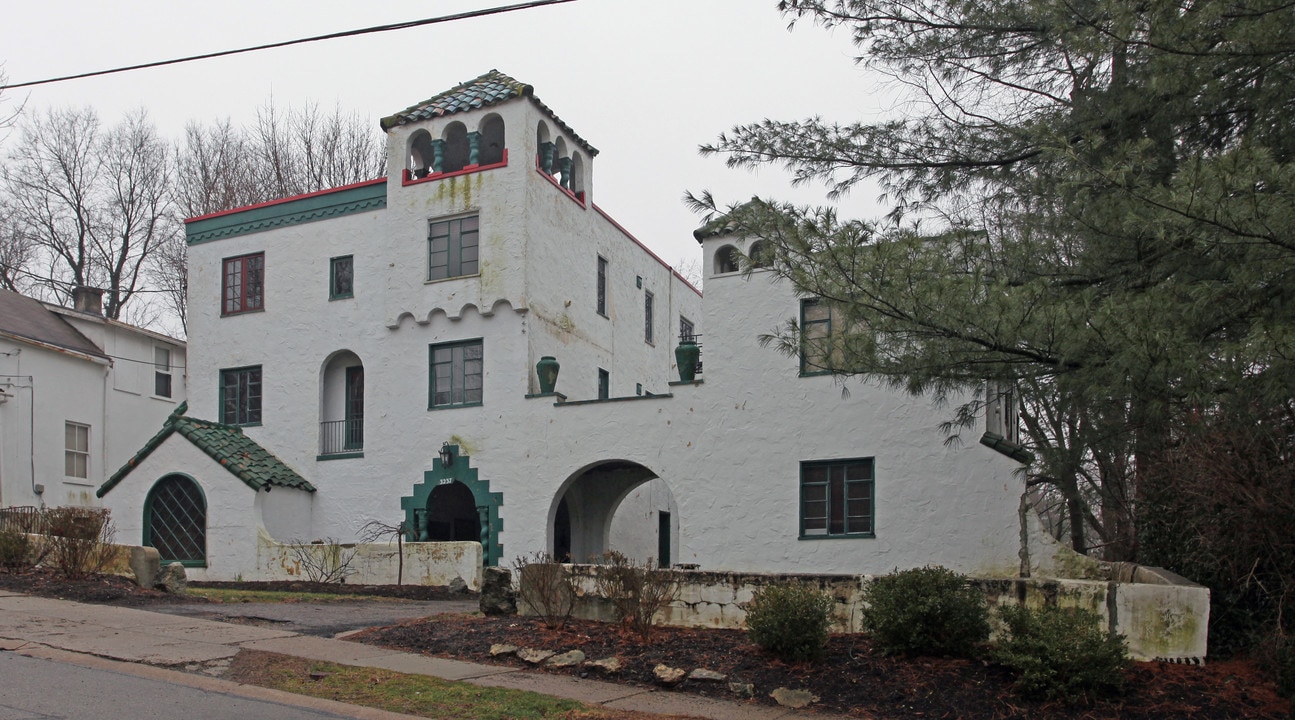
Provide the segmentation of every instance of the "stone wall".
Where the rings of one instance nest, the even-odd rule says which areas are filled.
[[[253,577],[244,576],[244,580],[308,580],[302,565],[303,553],[319,561],[333,551],[349,561],[351,572],[345,582],[364,585],[396,584],[400,562],[396,543],[346,544],[337,545],[315,544],[279,544],[263,534],[258,545],[258,573]],[[403,543],[403,584],[445,586],[459,577],[470,591],[479,591],[481,587],[482,567],[482,545],[478,542]]]
[[[1209,608],[1209,590],[1158,568],[1125,568],[1123,576],[1108,580],[1079,580],[1036,578],[1010,579],[972,579],[973,584],[984,592],[989,607],[1021,603],[1031,606],[1053,605],[1084,608],[1099,614],[1109,628],[1127,637],[1130,656],[1136,660],[1202,658],[1206,657]],[[675,571],[681,582],[679,598],[657,616],[658,624],[690,627],[745,628],[745,605],[760,588],[790,580],[805,582],[831,595],[835,601],[832,632],[862,632],[863,589],[873,576],[855,575],[737,573],[697,571]],[[595,580],[599,565],[569,565],[577,587],[576,617],[604,621],[614,619],[609,603],[597,593]],[[528,608],[518,607],[521,614],[528,614]]]

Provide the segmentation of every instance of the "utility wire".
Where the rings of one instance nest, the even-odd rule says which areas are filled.
[[[0,91],[21,88],[163,66],[307,43],[404,29],[485,16],[549,5],[567,3],[575,0],[532,0],[526,2],[418,20],[376,26],[238,49],[221,51],[174,59],[140,64],[105,70],[89,72],[41,80],[0,85]]]

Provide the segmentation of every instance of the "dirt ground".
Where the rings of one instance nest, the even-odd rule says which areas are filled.
[[[1277,697],[1272,683],[1264,680],[1252,663],[1241,661],[1211,662],[1203,666],[1135,662],[1123,694],[1074,705],[1025,701],[1013,693],[1009,671],[980,660],[886,657],[873,650],[866,636],[833,635],[825,659],[815,663],[784,663],[752,645],[741,631],[657,627],[647,644],[615,625],[572,620],[560,630],[546,629],[534,618],[439,615],[398,625],[368,630],[348,639],[409,651],[486,663],[525,665],[518,658],[491,659],[488,649],[495,643],[562,651],[580,648],[590,660],[616,655],[625,666],[619,674],[610,677],[588,667],[562,671],[624,683],[654,685],[653,668],[659,663],[686,670],[704,668],[727,674],[726,682],[685,681],[672,690],[735,700],[729,682],[753,685],[753,703],[774,704],[768,693],[779,687],[808,690],[821,699],[813,707],[863,718],[960,718],[971,720],[1042,718],[1072,720],[1218,720],[1240,718],[1284,720],[1292,717],[1290,703]],[[0,572],[0,589],[73,600],[139,607],[202,601],[139,588],[127,578],[106,575],[73,582],[47,571]],[[326,592],[436,600],[474,597],[442,588],[291,583],[212,583],[224,587]]]

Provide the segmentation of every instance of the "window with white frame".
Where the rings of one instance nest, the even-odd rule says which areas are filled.
[[[161,346],[154,346],[154,352],[155,360],[154,395],[158,397],[171,398],[172,394],[171,349]]]
[[[433,221],[429,225],[428,252],[428,280],[437,280],[474,275],[479,273],[478,253],[479,249],[479,215],[471,215],[462,217]]]
[[[874,462],[872,458],[843,460],[802,462],[800,469],[800,538],[875,537]]]
[[[83,479],[89,479],[89,425],[69,421],[65,423],[65,476],[72,478]]]

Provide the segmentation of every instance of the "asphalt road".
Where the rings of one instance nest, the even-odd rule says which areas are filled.
[[[478,610],[478,601],[474,598],[466,600],[393,602],[369,598],[325,603],[221,603],[160,605],[149,607],[150,611],[244,624],[265,626],[299,633],[332,638],[341,633],[368,627],[388,625],[441,613],[470,613]]]
[[[342,718],[346,716],[272,702],[255,700],[103,670],[93,669],[0,651],[0,720],[102,720],[116,718],[172,720],[225,720],[229,718],[244,720],[318,720]]]

